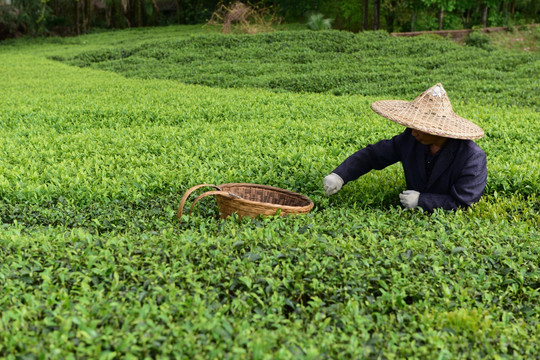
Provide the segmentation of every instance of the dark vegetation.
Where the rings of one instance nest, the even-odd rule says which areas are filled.
[[[540,22],[540,6],[537,0],[485,0],[463,1],[429,0],[400,1],[392,0],[260,0],[249,4],[257,13],[259,22],[263,19],[266,25],[276,24],[282,21],[291,22],[306,22],[311,15],[324,16],[332,21],[332,26],[336,29],[356,31],[385,29],[390,32],[470,28],[477,26],[511,26]],[[159,26],[175,24],[204,24],[224,8],[234,8],[236,1],[202,0],[13,0],[0,0],[0,39],[28,34],[33,35],[67,35],[80,34],[103,29],[117,29],[135,27]]]

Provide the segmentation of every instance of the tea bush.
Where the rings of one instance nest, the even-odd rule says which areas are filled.
[[[301,48],[300,43],[311,37],[305,48],[326,49],[343,66],[348,53],[334,51],[339,46],[348,47],[340,32],[299,33],[295,46],[293,33],[223,37],[175,27],[99,34],[70,39],[22,40],[0,45],[0,81],[4,96],[0,106],[0,333],[0,356],[4,358],[384,358],[538,358],[540,282],[539,189],[539,145],[538,98],[531,91],[538,86],[538,54],[514,55],[492,52],[473,69],[455,67],[443,81],[457,113],[483,126],[487,136],[477,142],[488,153],[488,183],[483,199],[468,210],[425,212],[400,210],[397,194],[406,187],[399,164],[368,174],[328,199],[322,191],[322,178],[354,150],[404,130],[370,111],[371,101],[396,96],[410,100],[437,79],[391,83],[385,75],[418,71],[410,60],[395,60],[393,48],[402,42],[380,35],[361,45],[387,63],[361,56],[362,62],[373,62],[372,81],[365,83],[365,95],[354,81],[342,77],[342,97],[327,91],[306,92],[298,74],[285,69],[300,62],[302,53],[279,53],[278,46]],[[306,216],[219,220],[214,199],[201,200],[193,214],[178,221],[175,216],[182,193],[198,183],[252,182],[285,188],[308,195],[316,207]],[[206,79],[214,86],[186,84],[188,67],[176,67],[168,56],[201,58],[217,50],[220,39],[225,60],[234,50],[241,62],[257,75],[260,67],[279,77],[275,88],[241,75],[233,85],[226,60],[209,65]],[[411,57],[429,62],[436,49],[448,49],[445,56],[458,60],[484,51],[455,46],[440,38],[404,40]],[[339,69],[307,61],[303,78],[311,87],[336,80]],[[115,67],[135,60],[139,65],[120,75],[101,65],[118,61]],[[276,57],[256,57],[257,50],[266,55],[265,41],[275,49]],[[82,69],[53,59],[68,59],[74,63],[95,59]],[[140,52],[170,54],[154,61]],[[186,38],[184,52],[166,44],[180,44]],[[474,70],[487,78],[467,78]],[[298,83],[297,91],[278,84]],[[203,62],[190,66],[195,75]],[[113,50],[122,44],[124,53]]]
[[[465,44],[468,46],[473,46],[487,50],[491,50],[493,49],[489,35],[479,31],[473,31],[467,36],[465,40]]]
[[[538,82],[531,81],[531,74],[537,75],[540,57],[537,53],[516,53],[486,50],[487,44],[474,42],[475,47],[464,47],[436,36],[426,36],[411,38],[396,38],[382,32],[369,32],[354,34],[346,32],[329,31],[323,32],[296,31],[229,37],[217,34],[174,40],[153,41],[140,45],[85,52],[69,57],[59,57],[71,64],[117,72],[126,76],[147,79],[169,79],[191,84],[199,84],[220,87],[254,87],[271,89],[275,91],[314,92],[340,94],[356,94],[382,97],[391,96],[404,96],[413,97],[439,81],[450,89],[461,89],[454,94],[453,99],[494,105],[507,104],[510,98],[514,99],[513,105],[538,107]],[[515,91],[523,91],[519,96],[515,96]],[[477,38],[471,35],[468,43]]]

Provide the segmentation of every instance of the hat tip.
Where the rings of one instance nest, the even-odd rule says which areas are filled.
[[[429,94],[435,97],[439,97],[439,98],[446,94],[446,93],[441,83],[437,83],[437,84],[430,88],[428,91]]]

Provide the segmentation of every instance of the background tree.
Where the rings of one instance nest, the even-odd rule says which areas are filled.
[[[406,11],[411,14],[410,15],[410,31],[413,32],[415,31],[415,26],[417,11],[421,4],[419,0],[410,0],[405,3]]]
[[[450,12],[454,10],[456,6],[457,0],[421,0],[426,6],[435,8],[437,10],[438,22],[438,30],[443,30],[443,21],[445,12]]]
[[[497,26],[527,24],[540,22],[540,0],[338,0],[254,0],[247,3],[259,6],[272,7],[285,22],[298,22],[305,23],[310,13],[319,12],[326,18],[334,19],[334,28],[353,31],[384,28],[390,31],[409,31],[468,28],[479,25],[484,26]],[[0,39],[21,34],[38,35],[54,35],[83,34],[93,28],[117,28],[151,26],[166,24],[205,24],[219,5],[231,5],[235,0],[0,0]]]
[[[363,0],[363,15],[362,30],[368,30],[368,22],[369,4],[369,0]]]
[[[380,1],[382,0],[373,0],[373,30],[377,30],[379,29],[380,15]]]

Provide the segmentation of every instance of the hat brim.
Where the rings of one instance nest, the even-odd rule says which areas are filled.
[[[452,112],[441,115],[434,112],[430,109],[422,108],[410,102],[399,100],[382,100],[372,103],[371,107],[373,111],[386,118],[401,125],[430,134],[448,138],[472,140],[481,138],[485,135],[483,130],[477,125],[468,120],[463,118]]]

